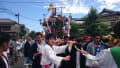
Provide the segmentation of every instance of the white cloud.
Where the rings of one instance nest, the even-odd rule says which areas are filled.
[[[120,3],[120,0],[96,0],[99,2],[103,2],[107,4],[109,4]]]
[[[120,3],[120,0],[98,0],[96,1],[101,3],[100,9],[102,10],[104,8],[113,9],[117,7],[117,5],[115,4]]]
[[[69,3],[69,2],[63,2],[63,4],[66,7],[63,9],[63,13],[72,13],[72,14],[78,14],[78,13],[85,14],[88,13],[89,10],[89,7],[85,6],[85,4],[82,1],[82,0],[72,0],[72,3],[71,2]],[[66,1],[66,0],[64,0],[64,1]],[[61,1],[61,0],[60,0]],[[62,1],[63,1],[63,0]],[[69,0],[68,1],[69,1]]]
[[[116,5],[110,4],[106,4],[108,5],[104,4],[100,6],[100,9],[109,8],[107,9],[112,9],[116,7]]]

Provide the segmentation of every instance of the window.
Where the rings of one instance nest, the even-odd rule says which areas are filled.
[[[10,26],[6,26],[2,25],[1,27],[0,25],[0,30],[3,32],[10,31],[11,29],[11,27]]]

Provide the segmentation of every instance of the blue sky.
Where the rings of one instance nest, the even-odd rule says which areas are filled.
[[[20,13],[20,24],[25,24],[25,26],[31,30],[33,30],[37,32],[37,31],[41,31],[43,30],[41,25],[40,24],[39,19],[43,19],[43,14],[46,14],[47,17],[48,14],[48,10],[43,6],[47,6],[51,3],[54,3],[52,4],[61,6],[65,7],[63,9],[63,15],[67,16],[68,18],[69,14],[70,13],[71,13],[73,18],[79,18],[84,16],[88,13],[90,8],[93,7],[97,9],[99,13],[100,12],[101,12],[103,8],[112,9],[110,10],[120,11],[120,0],[0,0],[0,18],[7,18],[11,19],[15,21],[17,21],[17,18],[13,15],[19,13]],[[57,13],[60,13],[60,9],[57,9]]]

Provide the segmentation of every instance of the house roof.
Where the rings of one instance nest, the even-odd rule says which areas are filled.
[[[0,19],[0,24],[17,24],[16,21],[14,21],[10,19]]]
[[[72,20],[79,21],[84,21],[80,19],[82,18],[72,18]]]
[[[104,10],[100,13],[100,17],[105,17],[115,15],[120,15],[120,11],[115,11],[107,9],[102,9]]]

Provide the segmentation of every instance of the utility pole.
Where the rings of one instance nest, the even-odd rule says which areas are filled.
[[[19,33],[20,29],[19,22],[19,15],[20,17],[19,13],[15,15],[17,18],[17,20],[18,24],[17,22],[18,26],[18,33],[17,31],[18,35],[18,39],[19,37]]]
[[[70,36],[70,25],[72,17],[71,13],[69,13],[69,26],[68,24],[69,27],[68,32],[68,36]]]
[[[64,7],[60,7],[61,9],[61,15],[62,17],[62,12],[64,11],[62,11]]]

